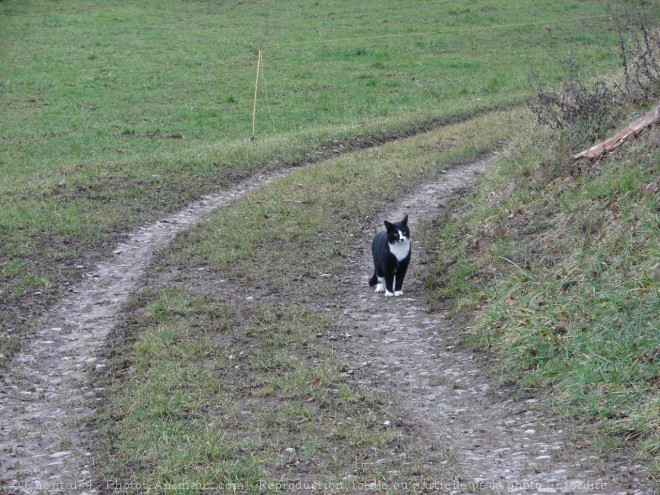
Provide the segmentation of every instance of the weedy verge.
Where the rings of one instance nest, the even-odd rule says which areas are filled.
[[[467,337],[474,346],[494,352],[505,377],[518,383],[520,387],[545,394],[558,413],[593,422],[600,442],[614,448],[629,444],[655,475],[660,474],[658,459],[660,440],[660,395],[658,315],[660,310],[658,214],[660,203],[658,175],[660,159],[657,127],[643,133],[638,140],[597,162],[570,162],[571,151],[593,144],[643,112],[660,92],[657,11],[648,17],[643,10],[612,18],[620,27],[620,73],[596,80],[584,78],[578,65],[570,64],[571,77],[559,91],[534,84],[537,94],[525,127],[503,154],[499,167],[485,181],[481,191],[463,201],[455,216],[425,231],[429,241],[441,247],[437,262],[426,283],[430,304],[448,303],[456,314],[471,315]]]
[[[616,445],[631,443],[639,457],[648,460],[656,474],[659,439],[658,313],[660,302],[657,283],[659,271],[658,226],[659,199],[657,131],[645,133],[637,142],[598,163],[567,163],[566,146],[560,132],[533,124],[531,116],[526,131],[519,135],[511,147],[502,154],[501,165],[485,181],[481,191],[463,200],[453,215],[426,229],[425,238],[437,246],[438,259],[425,284],[431,305],[449,304],[456,315],[469,315],[468,340],[478,348],[488,350],[500,358],[498,368],[524,390],[529,389],[545,395],[559,414],[590,420],[603,441],[612,434]]]

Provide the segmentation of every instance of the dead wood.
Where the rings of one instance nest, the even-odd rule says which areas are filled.
[[[594,159],[603,156],[628,141],[631,137],[635,137],[644,129],[649,126],[656,124],[660,122],[660,103],[643,116],[629,125],[624,129],[608,139],[589,148],[573,156],[575,160],[582,158]]]

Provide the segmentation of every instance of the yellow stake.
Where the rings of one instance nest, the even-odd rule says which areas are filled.
[[[261,63],[262,57],[262,50],[260,45],[258,53],[258,59],[256,76],[254,96],[253,112],[252,127],[252,139],[255,139],[255,129],[256,111],[257,99],[258,83]]]

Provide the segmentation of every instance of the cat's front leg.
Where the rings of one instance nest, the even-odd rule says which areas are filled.
[[[394,274],[387,274],[386,272],[385,279],[385,296],[387,297],[391,297],[395,296],[393,288],[394,282]]]
[[[402,287],[409,263],[404,260],[399,266],[396,275],[396,280],[394,288],[394,296],[402,296],[403,294]]]

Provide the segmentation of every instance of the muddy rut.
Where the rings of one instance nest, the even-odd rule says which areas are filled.
[[[461,349],[454,329],[443,313],[426,313],[421,289],[422,263],[427,256],[421,243],[414,242],[413,260],[402,297],[386,299],[367,288],[370,262],[368,243],[378,224],[355,247],[363,252],[354,263],[344,296],[332,302],[334,323],[355,335],[342,349],[343,357],[354,364],[359,385],[387,389],[395,398],[392,414],[404,413],[428,432],[429,440],[447,447],[463,475],[459,480],[438,480],[428,490],[443,493],[652,493],[637,486],[634,470],[622,462],[620,466],[576,446],[571,431],[546,419],[536,399],[512,400],[496,386],[471,353]],[[101,488],[94,486],[93,455],[94,432],[86,425],[103,390],[94,388],[92,372],[105,365],[99,353],[111,329],[121,321],[123,305],[145,284],[145,277],[154,255],[176,236],[214,211],[287,173],[286,169],[273,175],[257,176],[229,190],[213,195],[130,235],[127,241],[117,246],[112,258],[97,265],[67,296],[40,318],[39,328],[25,347],[12,361],[0,383],[0,492],[99,494]],[[486,158],[449,170],[435,182],[424,185],[380,216],[397,220],[404,212],[409,214],[413,233],[421,221],[439,216],[443,204],[466,187],[474,185],[493,160]]]

